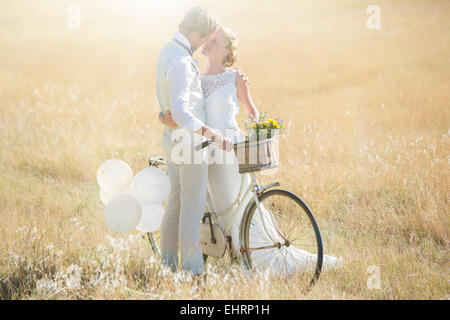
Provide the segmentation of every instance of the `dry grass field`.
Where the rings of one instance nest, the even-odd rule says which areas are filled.
[[[443,0],[361,0],[203,1],[155,2],[115,0],[81,1],[20,0],[0,2],[0,299],[450,299],[450,213],[449,208],[450,106],[450,2]],[[211,261],[207,289],[200,291],[163,269],[152,254],[149,244],[139,233],[123,235],[109,230],[104,220],[96,176],[97,167],[108,158],[119,158],[129,163],[135,173],[147,165],[147,158],[161,153],[160,137],[163,129],[157,120],[158,107],[155,95],[155,68],[158,51],[172,36],[186,9],[199,3],[211,8],[223,23],[235,31],[240,41],[238,66],[249,76],[253,96],[259,110],[284,119],[288,129],[281,141],[281,165],[276,177],[263,176],[264,182],[279,181],[283,187],[299,194],[314,211],[322,231],[325,254],[343,257],[343,269],[323,272],[317,285],[307,294],[301,293],[294,280],[274,281],[265,274],[245,279],[227,260]],[[371,3],[381,7],[381,30],[371,30],[366,27],[367,8]],[[68,6],[79,5],[81,16],[80,29],[70,30],[66,27]],[[372,289],[366,283],[378,266],[381,287]],[[196,53],[201,65],[205,60]]]

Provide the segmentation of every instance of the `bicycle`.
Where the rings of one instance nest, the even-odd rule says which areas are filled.
[[[262,186],[258,184],[255,172],[266,169],[260,165],[259,170],[254,168],[240,171],[242,179],[239,192],[234,203],[223,212],[214,212],[209,195],[206,202],[207,211],[204,215],[201,222],[201,238],[200,242],[205,264],[208,257],[222,258],[227,250],[232,262],[242,259],[246,268],[250,270],[255,270],[264,265],[265,261],[274,260],[274,254],[278,253],[277,257],[286,253],[286,261],[274,265],[278,270],[288,272],[292,266],[288,264],[288,254],[294,255],[298,252],[287,248],[291,247],[302,250],[302,254],[307,257],[305,270],[300,270],[299,278],[306,289],[312,286],[318,279],[322,270],[323,252],[321,233],[315,217],[311,210],[301,198],[292,192],[281,189],[271,189],[280,186],[279,181]],[[239,256],[232,248],[232,238],[228,234],[236,216],[244,207],[244,211],[240,225]],[[159,247],[159,230],[148,234],[148,238],[155,254],[160,256]],[[224,214],[233,214],[224,230],[216,223],[217,217]],[[167,165],[163,156],[149,158],[149,166],[157,167]],[[247,172],[250,176],[251,182],[245,189],[244,176]],[[213,141],[205,141],[195,149],[207,147]],[[261,234],[262,229],[266,233],[263,238]]]

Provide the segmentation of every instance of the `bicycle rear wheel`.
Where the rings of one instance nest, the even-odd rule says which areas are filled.
[[[147,235],[148,238],[153,251],[156,256],[160,257],[160,231],[159,229],[153,232],[148,232]]]
[[[157,230],[153,232],[148,232],[146,233],[149,241],[152,248],[152,250],[157,257],[159,258],[161,257],[160,244],[160,229]],[[203,254],[203,263],[206,264],[208,257],[207,255]]]
[[[241,249],[247,269],[262,270],[269,268],[274,276],[289,276],[294,278],[298,285],[306,289],[310,287],[318,278],[322,269],[323,249],[320,231],[314,215],[305,203],[295,194],[285,190],[275,189],[262,193],[258,198],[261,210],[257,210],[256,202],[253,203],[243,220],[241,232]]]
[[[156,256],[160,258],[161,257],[160,248],[160,231],[159,229],[153,232],[148,232],[147,235],[148,238],[153,251]],[[203,255],[203,263],[206,264],[208,256],[204,254]]]

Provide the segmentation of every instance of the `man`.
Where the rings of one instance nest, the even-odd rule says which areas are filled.
[[[207,10],[203,8],[198,7],[188,10],[173,39],[162,48],[158,58],[156,87],[158,102],[163,112],[170,110],[173,118],[180,129],[189,132],[190,147],[193,151],[195,136],[200,135],[210,140],[214,140],[222,150],[232,150],[232,144],[230,140],[204,124],[205,116],[198,63],[192,56],[193,52],[202,45],[211,34],[216,31],[218,26],[216,18]],[[162,263],[171,267],[173,271],[177,270],[179,262],[182,270],[189,271],[196,275],[201,275],[204,271],[202,252],[199,245],[200,237],[200,221],[204,213],[208,175],[208,168],[206,162],[192,161],[185,163],[180,163],[173,158],[175,147],[179,141],[173,140],[173,128],[165,127],[162,139],[163,152],[167,162],[168,172],[171,183],[171,189],[161,226],[161,239],[160,243]],[[178,260],[178,245],[180,250],[181,261]]]

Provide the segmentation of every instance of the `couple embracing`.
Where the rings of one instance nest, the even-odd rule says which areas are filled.
[[[158,101],[162,111],[159,117],[165,127],[162,139],[163,152],[166,159],[171,188],[161,226],[161,237],[160,242],[162,263],[170,267],[174,271],[179,268],[197,275],[204,273],[203,255],[199,244],[200,238],[200,221],[205,211],[206,194],[208,189],[215,210],[223,210],[233,202],[237,195],[241,180],[236,162],[209,165],[203,161],[177,161],[174,150],[178,141],[174,131],[181,128],[190,135],[190,149],[195,154],[194,145],[206,139],[215,141],[218,148],[217,152],[230,153],[234,142],[238,139],[238,127],[235,117],[239,112],[241,104],[250,117],[257,118],[258,113],[251,99],[247,80],[244,74],[230,68],[236,59],[237,39],[229,29],[219,25],[216,19],[207,9],[196,7],[187,12],[172,40],[161,49],[158,59],[156,88]],[[201,53],[208,58],[205,67],[201,72],[192,54],[203,45]],[[232,245],[236,250],[237,237]],[[230,130],[237,135],[229,135]],[[180,253],[178,260],[178,249]]]

